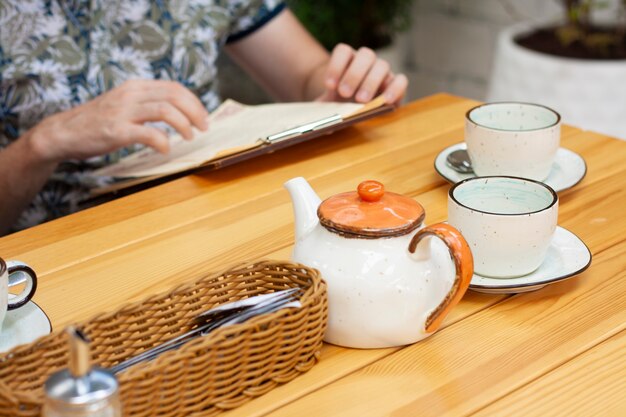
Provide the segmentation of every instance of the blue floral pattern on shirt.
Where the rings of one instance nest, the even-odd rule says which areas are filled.
[[[64,0],[3,0],[0,4],[0,136],[0,150],[48,116],[83,103],[131,79],[165,79],[178,81],[195,93],[210,111],[220,103],[216,81],[216,60],[225,43],[263,24],[283,7],[282,2],[270,0]],[[60,165],[43,189],[20,218],[15,229],[21,229],[75,211],[91,187],[98,186],[87,173],[141,148],[138,144],[107,155],[83,161],[68,161]]]

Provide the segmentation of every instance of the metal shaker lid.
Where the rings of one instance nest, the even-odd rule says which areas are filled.
[[[47,397],[51,400],[76,405],[85,405],[98,403],[116,394],[118,390],[118,383],[114,375],[108,371],[100,368],[92,368],[90,362],[89,340],[84,334],[74,327],[69,327],[67,333],[69,337],[70,353],[69,369],[65,369],[52,375],[45,383],[45,390]]]
[[[45,390],[46,394],[49,399],[74,405],[86,405],[101,402],[115,395],[118,390],[118,383],[115,377],[109,372],[103,369],[97,368],[92,368],[88,374],[81,378],[75,378],[71,375],[70,371],[66,369],[53,374],[45,383]]]

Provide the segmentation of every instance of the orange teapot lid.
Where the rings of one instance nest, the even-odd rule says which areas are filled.
[[[327,199],[321,203],[318,209],[318,215],[321,224],[329,230],[343,235],[356,237],[373,238],[395,236],[406,234],[420,226],[425,216],[424,208],[413,199],[399,194],[385,191],[383,184],[377,181],[367,180],[359,184],[356,191],[340,193]]]

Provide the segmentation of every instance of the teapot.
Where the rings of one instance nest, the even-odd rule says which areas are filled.
[[[290,180],[284,184],[292,199],[295,221],[295,243],[292,255],[293,261],[318,269],[327,283],[329,318],[325,341],[342,346],[361,348],[380,348],[414,343],[435,332],[451,309],[459,302],[469,286],[473,273],[473,259],[469,246],[459,231],[444,222],[423,227],[425,212],[422,206],[411,198],[386,191],[382,183],[375,181],[363,181],[355,191],[340,193],[322,201],[304,178],[298,177]]]

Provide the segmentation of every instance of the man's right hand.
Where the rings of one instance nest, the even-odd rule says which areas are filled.
[[[144,125],[145,122],[165,122],[174,128],[187,140],[193,137],[192,126],[205,131],[208,127],[208,113],[199,99],[191,92],[179,83],[161,80],[130,80],[116,88],[84,104],[46,118],[29,132],[30,147],[41,161],[56,163],[70,159],[83,159],[108,153],[131,144],[140,143],[153,148],[162,153],[167,153],[169,149],[168,138],[164,132],[154,127]]]

